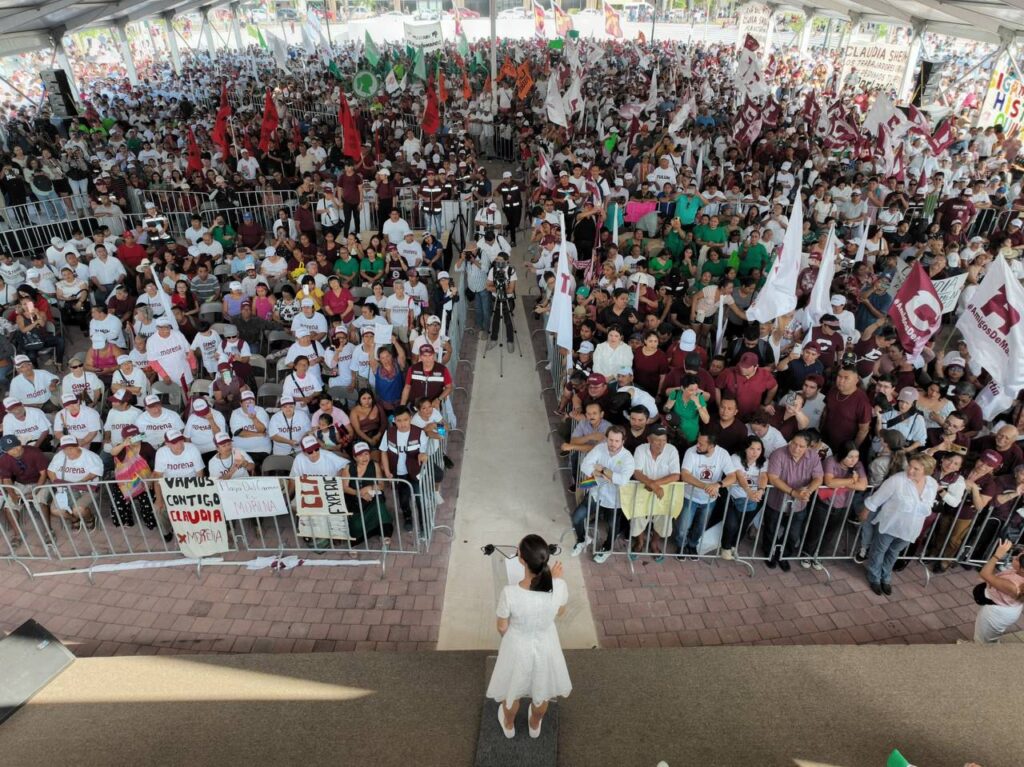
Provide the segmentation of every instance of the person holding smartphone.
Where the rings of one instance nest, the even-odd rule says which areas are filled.
[[[999,544],[980,572],[982,583],[975,590],[975,601],[981,606],[975,621],[974,643],[994,644],[1015,625],[1024,610],[1024,547],[1017,545],[1010,539],[1003,539]]]

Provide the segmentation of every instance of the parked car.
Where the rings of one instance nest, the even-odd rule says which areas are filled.
[[[466,19],[479,18],[482,16],[479,12],[466,8],[462,8],[459,13],[460,19]],[[448,9],[445,14],[453,18],[455,14],[453,9]]]
[[[298,11],[292,8],[278,8],[276,14],[277,21],[298,21],[300,17]]]
[[[517,19],[527,19],[533,16],[523,8],[519,8],[512,8],[501,11],[497,16],[498,19],[512,20]]]
[[[603,11],[593,8],[581,9],[576,15],[581,16],[603,16]]]

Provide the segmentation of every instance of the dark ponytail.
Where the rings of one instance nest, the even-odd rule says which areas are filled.
[[[551,592],[553,589],[552,578],[548,563],[550,556],[556,551],[556,546],[550,545],[538,535],[531,534],[524,537],[519,544],[519,553],[532,577],[530,591]]]

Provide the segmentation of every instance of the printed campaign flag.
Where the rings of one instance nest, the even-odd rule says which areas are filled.
[[[919,355],[928,341],[941,328],[942,316],[942,304],[939,296],[920,262],[916,262],[896,294],[888,313],[903,347],[912,358]]]
[[[565,235],[566,226],[564,214],[560,213],[561,237],[555,282],[555,288],[547,323],[546,330],[556,335],[556,344],[567,353],[567,365],[571,365],[573,341],[572,313],[575,290],[575,282],[570,268]]]
[[[801,267],[803,215],[802,200],[799,187],[796,191],[792,212],[782,243],[782,247],[769,272],[765,283],[747,312],[747,318],[761,322],[768,322],[794,310],[797,302],[796,293],[797,280]]]
[[[573,29],[572,17],[567,12],[563,10],[560,3],[556,0],[552,0],[552,5],[555,21],[557,34],[563,37],[567,36],[569,31]]]
[[[605,31],[609,36],[616,38],[622,38],[623,34],[620,16],[609,3],[605,0],[603,7]]]
[[[533,14],[535,36],[542,39],[546,37],[545,28],[545,20],[544,9],[537,0],[533,0],[532,8]]]
[[[557,125],[564,127],[568,127],[568,121],[563,98],[559,92],[558,85],[558,78],[556,74],[552,73],[549,77],[547,85],[547,91],[545,105],[546,114],[549,121]]]
[[[970,296],[956,326],[971,352],[972,357],[999,387],[1001,400],[1008,406],[1024,385],[1024,325],[1020,322],[1024,314],[1024,288],[1013,275],[1004,257],[998,254],[996,259],[990,264],[983,280]]]
[[[835,233],[835,224],[833,223],[830,229],[823,251],[817,276],[811,294],[807,308],[807,314],[812,326],[817,326],[822,316],[832,312],[830,301],[832,284],[835,274],[839,243]]]

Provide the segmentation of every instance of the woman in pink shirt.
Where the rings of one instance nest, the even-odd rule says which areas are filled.
[[[1024,608],[1024,549],[1014,547],[1013,540],[1002,540],[980,572],[982,582],[975,590],[975,600],[982,605],[977,615],[975,625],[974,642],[983,644],[994,643],[1018,621]],[[996,572],[997,564],[1010,554],[1013,549],[1010,567],[1000,572]]]
[[[328,280],[328,290],[323,294],[322,305],[329,319],[338,318],[347,323],[352,320],[354,312],[354,299],[350,290],[342,284],[341,279],[336,275],[332,275]]]

